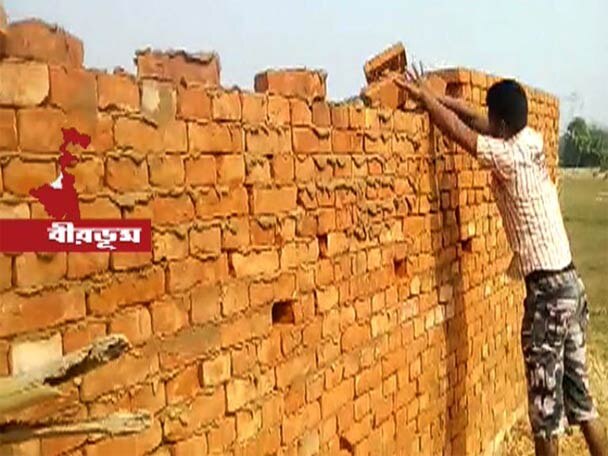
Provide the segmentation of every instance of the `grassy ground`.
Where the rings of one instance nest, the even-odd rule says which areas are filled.
[[[585,283],[588,292],[590,313],[589,350],[590,359],[589,366],[593,392],[598,403],[598,407],[605,421],[608,416],[608,180],[589,177],[564,177],[561,181],[560,196],[564,218],[571,242],[575,263]],[[533,446],[527,421],[522,419],[507,436],[503,451],[505,455],[524,456],[533,455]],[[568,456],[577,456],[587,454],[581,434],[576,428],[572,434],[562,440],[562,454]]]

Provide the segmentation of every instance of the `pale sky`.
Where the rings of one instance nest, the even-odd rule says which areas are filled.
[[[176,48],[193,52],[216,50],[219,54],[222,67],[222,85],[252,89],[254,74],[267,68],[296,67],[321,68],[327,70],[329,99],[338,100],[358,94],[364,83],[362,67],[366,59],[394,42],[402,41],[411,56],[422,60],[430,67],[463,66],[512,77],[560,96],[562,103],[562,126],[575,114],[608,126],[608,33],[607,28],[608,4],[607,0],[483,0],[403,0],[399,1],[313,0],[304,1],[266,0],[245,1],[227,0],[3,0],[11,21],[35,16],[60,25],[83,40],[85,48],[85,64],[90,67],[111,69],[118,65],[134,72],[133,58],[135,50],[147,47],[163,49]]]

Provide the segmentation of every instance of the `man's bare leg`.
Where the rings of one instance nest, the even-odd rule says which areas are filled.
[[[599,418],[581,423],[581,429],[583,433],[591,455],[594,456],[608,456],[608,435],[605,427]]]
[[[536,456],[559,456],[559,440],[556,436],[549,439],[547,439],[540,437],[535,437],[535,452]]]

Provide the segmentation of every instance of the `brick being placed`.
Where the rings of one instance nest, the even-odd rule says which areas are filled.
[[[407,65],[405,49],[402,43],[396,43],[379,54],[366,61],[364,67],[364,71],[367,83],[369,84],[378,80],[387,72],[394,72],[403,74]]]

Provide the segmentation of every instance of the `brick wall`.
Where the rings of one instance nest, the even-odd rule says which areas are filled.
[[[410,102],[398,110],[329,103],[325,98],[325,74],[312,71],[269,71],[255,76],[256,93],[221,88],[218,55],[144,51],[137,54],[137,77],[118,70],[111,74],[82,68],[82,43],[64,31],[34,21],[11,24],[1,37],[4,56],[0,64],[0,218],[45,218],[43,207],[27,194],[30,188],[55,180],[62,126],[75,127],[93,138],[74,171],[83,218],[152,218],[154,251],[150,254],[79,253],[0,255],[0,375],[8,375],[74,350],[103,334],[121,332],[135,345],[131,353],[63,388],[66,397],[1,420],[71,419],[102,416],[116,410],[146,409],[154,414],[154,425],[141,435],[102,440],[78,436],[29,442],[0,449],[1,454],[92,456],[114,454],[172,456],[215,454],[251,455],[270,454],[487,454],[524,405],[523,375],[519,351],[522,286],[505,275],[511,257],[489,185],[490,175],[432,128],[427,115]],[[555,98],[529,88],[532,126],[543,131],[552,170],[556,161],[558,104]],[[460,69],[440,72],[448,92],[482,105],[491,75]]]

